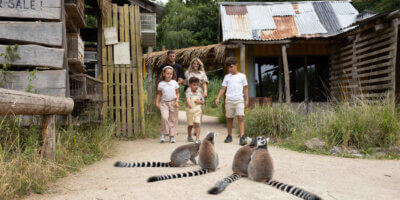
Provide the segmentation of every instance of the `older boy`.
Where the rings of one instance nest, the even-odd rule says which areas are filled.
[[[200,130],[200,126],[202,111],[202,106],[204,103],[204,99],[202,90],[199,86],[200,84],[200,80],[196,77],[191,77],[189,80],[189,87],[191,87],[186,90],[186,97],[187,105],[186,109],[188,128],[187,127],[188,133],[188,141],[191,142],[193,141],[191,134],[193,126],[195,127],[196,139],[196,143],[199,142]]]
[[[240,135],[240,145],[244,145],[247,143],[244,134],[245,130],[244,123],[244,111],[248,106],[249,101],[248,92],[248,85],[246,77],[243,73],[238,72],[237,67],[237,62],[235,57],[228,57],[225,62],[225,64],[228,69],[229,73],[225,76],[220,90],[217,98],[215,102],[218,107],[220,97],[226,92],[225,110],[226,110],[227,125],[228,135],[224,142],[228,143],[232,142],[232,132],[233,120],[236,115],[239,127]]]

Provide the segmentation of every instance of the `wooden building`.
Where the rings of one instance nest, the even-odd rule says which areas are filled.
[[[0,55],[0,64],[11,64],[11,67],[1,73],[1,78],[6,77],[2,87],[17,90],[25,90],[29,88],[31,92],[54,96],[63,96],[73,98],[75,103],[73,114],[81,122],[99,122],[107,117],[122,124],[121,119],[125,119],[124,124],[132,124],[135,117],[137,121],[145,118],[141,115],[131,116],[131,122],[127,121],[128,117],[117,111],[128,109],[122,106],[123,102],[133,102],[128,96],[121,85],[125,84],[125,88],[137,88],[142,79],[130,77],[130,82],[116,82],[116,77],[124,77],[128,80],[128,75],[119,73],[123,71],[127,73],[142,67],[141,57],[142,53],[142,34],[148,44],[154,41],[156,18],[160,19],[163,11],[162,7],[148,0],[62,0],[22,1],[17,0],[13,1],[0,1],[0,53],[7,53],[6,49],[18,44],[18,48],[15,53],[19,55],[18,59],[12,60]],[[154,24],[154,30],[141,34],[140,30],[141,20],[140,12],[151,16]],[[106,28],[114,28],[115,44],[104,44],[108,39],[103,35]],[[124,55],[120,52],[114,55],[117,47],[121,42],[130,42],[128,49],[131,54]],[[125,55],[130,64],[124,65],[118,65],[113,58],[119,58]],[[140,112],[138,103],[135,107],[131,106],[132,113]],[[139,93],[131,93],[130,97],[138,98],[143,94]],[[123,130],[119,129],[118,132],[127,133],[127,127]],[[120,91],[118,95],[114,91]],[[113,104],[119,101],[119,105]]]

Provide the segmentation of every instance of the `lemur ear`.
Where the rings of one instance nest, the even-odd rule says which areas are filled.
[[[247,142],[250,143],[252,142],[252,138],[248,137],[246,137]]]
[[[271,139],[269,137],[266,139],[268,144],[269,141]]]

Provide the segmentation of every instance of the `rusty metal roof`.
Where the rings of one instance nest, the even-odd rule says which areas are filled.
[[[261,41],[280,40],[294,38],[306,38],[327,37],[335,35],[343,31],[341,29],[355,22],[358,11],[347,1],[325,1],[321,2],[315,1],[303,1],[299,2],[220,2],[220,10],[222,33],[222,41],[235,40],[254,40]]]

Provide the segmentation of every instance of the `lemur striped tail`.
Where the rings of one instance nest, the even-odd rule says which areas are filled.
[[[172,167],[171,162],[125,162],[119,161],[114,164],[115,167]]]
[[[321,200],[323,199],[317,196],[316,195],[297,187],[283,183],[271,180],[269,180],[265,182],[266,184],[276,188],[294,195],[300,198],[307,200]]]
[[[225,189],[228,185],[229,184],[239,179],[241,177],[237,174],[233,174],[228,177],[225,178],[221,181],[217,183],[214,187],[209,190],[208,191],[209,194],[218,194],[225,190]]]
[[[180,178],[185,177],[189,177],[203,175],[208,173],[209,172],[208,169],[202,169],[195,171],[187,172],[176,174],[167,175],[155,176],[150,177],[147,181],[150,182],[162,181],[164,180]]]

